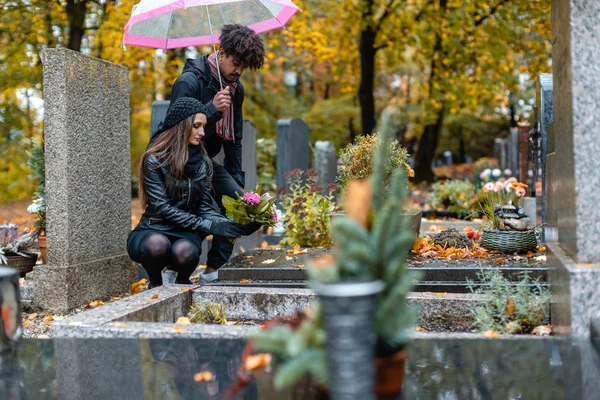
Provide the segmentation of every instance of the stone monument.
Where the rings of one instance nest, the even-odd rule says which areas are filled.
[[[61,48],[43,50],[44,108],[47,211],[47,244],[48,264],[34,269],[34,305],[53,312],[64,312],[91,301],[128,292],[130,284],[137,278],[137,272],[126,251],[126,240],[131,228],[130,137],[128,68],[120,66],[73,51]]]

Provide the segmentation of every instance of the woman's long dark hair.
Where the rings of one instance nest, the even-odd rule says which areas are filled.
[[[145,152],[142,156],[139,171],[139,190],[140,200],[143,208],[147,208],[148,198],[144,185],[145,169],[147,158],[154,153],[161,162],[158,168],[167,167],[170,179],[168,179],[167,186],[183,179],[184,175],[184,169],[189,157],[188,145],[196,113],[193,114],[176,125],[162,132]],[[202,150],[207,154],[203,144],[201,141]]]

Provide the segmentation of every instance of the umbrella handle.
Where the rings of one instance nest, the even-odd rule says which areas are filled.
[[[220,87],[221,91],[223,89],[223,85],[222,83],[220,70],[218,56],[216,48],[214,44],[214,39],[212,44],[215,54],[215,60],[217,67],[218,74]],[[213,32],[208,5],[206,5],[206,9],[208,20],[210,30],[211,38],[213,37]]]

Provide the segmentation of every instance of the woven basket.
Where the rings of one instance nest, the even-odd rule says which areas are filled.
[[[488,250],[493,250],[505,253],[519,253],[536,250],[537,245],[537,236],[535,230],[519,231],[509,231],[491,230],[485,229],[481,237],[481,245]]]
[[[33,271],[33,266],[37,263],[38,253],[25,253],[29,255],[27,257],[18,255],[12,256],[5,256],[8,262],[6,266],[14,268],[18,270],[21,276],[23,276],[27,273]]]

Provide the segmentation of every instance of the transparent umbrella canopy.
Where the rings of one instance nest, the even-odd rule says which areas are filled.
[[[125,28],[123,44],[164,49],[168,49],[214,44],[219,42],[219,37],[222,27],[227,24],[241,24],[259,33],[283,27],[287,22],[299,9],[291,0],[143,0],[132,9],[132,15]]]

